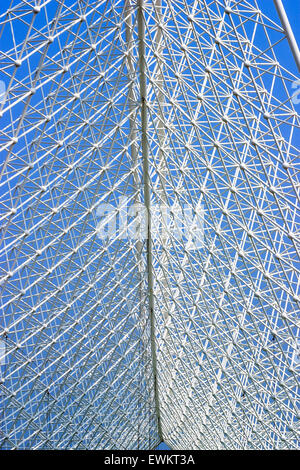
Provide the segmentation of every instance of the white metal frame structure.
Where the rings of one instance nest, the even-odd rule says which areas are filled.
[[[0,101],[1,205],[0,438],[0,449],[153,449],[163,440],[175,449],[252,449],[299,448],[299,375],[299,155],[295,143],[300,120],[296,110],[294,63],[288,67],[284,57],[300,54],[286,24],[264,13],[265,2],[247,0],[11,0],[0,14],[0,78],[6,87]],[[114,223],[123,219],[125,207],[145,207],[145,226],[137,224],[134,210],[125,225]],[[182,237],[175,235],[178,222],[184,220],[184,207],[191,209],[192,218]],[[195,220],[201,220],[203,241],[195,246]],[[109,224],[114,236],[100,237],[100,227]],[[166,208],[171,208],[169,220],[163,215]]]

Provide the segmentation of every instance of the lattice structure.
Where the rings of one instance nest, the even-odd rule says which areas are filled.
[[[300,124],[292,94],[296,76],[286,68],[285,55],[291,54],[282,27],[264,14],[264,2],[213,0],[79,0],[11,1],[0,15],[1,30],[0,78],[6,87],[1,99],[1,268],[0,381],[0,448],[84,448],[131,449],[153,448],[163,439],[174,449],[299,448],[298,422],[299,313],[299,192],[296,132]],[[143,207],[146,211],[139,226],[136,221]],[[185,231],[178,236],[178,224],[183,223]]]

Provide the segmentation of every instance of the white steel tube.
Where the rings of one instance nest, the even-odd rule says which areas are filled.
[[[291,27],[286,13],[283,4],[281,0],[274,0],[274,3],[281,22],[282,26],[284,30],[288,41],[295,60],[297,66],[300,73],[300,54],[299,50],[293,31]]]

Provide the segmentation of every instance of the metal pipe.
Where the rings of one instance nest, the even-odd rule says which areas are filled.
[[[157,366],[157,362],[155,338],[154,299],[153,265],[152,254],[152,240],[151,219],[150,186],[149,163],[149,152],[147,132],[148,128],[147,103],[147,91],[145,61],[145,31],[144,16],[143,12],[144,8],[144,0],[138,0],[137,4],[138,8],[138,32],[139,70],[140,88],[141,110],[141,147],[143,163],[144,193],[144,200],[147,217],[147,271],[148,283],[149,305],[151,332],[151,348],[153,368],[154,389],[155,407],[157,419],[159,437],[163,441],[160,415],[160,411],[158,391]]]
[[[279,17],[283,28],[290,46],[293,55],[297,66],[300,73],[300,54],[299,50],[293,31],[291,27],[286,13],[283,4],[281,0],[274,0],[274,3]]]
[[[138,160],[138,153],[136,141],[137,137],[137,130],[136,117],[134,112],[136,107],[136,102],[134,90],[134,81],[135,73],[134,60],[132,52],[133,41],[132,20],[132,12],[133,8],[131,4],[131,0],[125,0],[125,6],[124,10],[125,16],[125,25],[127,52],[128,82],[129,80],[128,103],[130,118],[129,117],[130,139],[130,150],[132,167],[134,168],[133,177],[134,201],[135,207],[139,207],[140,201],[140,194],[139,190],[140,186],[140,180],[137,166]],[[143,335],[144,327],[144,307],[143,276],[143,270],[142,255],[143,245],[141,235],[141,229],[140,225],[137,229],[137,238],[135,246],[137,257],[138,280],[139,316],[141,336],[142,350],[141,356],[144,357],[144,352],[146,348]],[[138,417],[138,449],[140,449],[140,421]]]

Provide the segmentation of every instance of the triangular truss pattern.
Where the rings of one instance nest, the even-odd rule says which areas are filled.
[[[279,21],[264,14],[265,2],[212,0],[85,0],[11,1],[0,17],[1,28],[0,79],[6,85],[0,101],[1,125],[1,264],[0,385],[0,448],[153,449],[162,439],[175,449],[248,449],[298,448],[299,286],[299,189],[296,138],[299,122],[292,91],[297,77],[287,69],[285,55],[291,52]],[[147,207],[146,237],[137,228],[134,210],[129,216],[130,226],[120,225],[125,207]],[[183,236],[178,236],[177,223],[185,218],[187,208],[190,218]],[[195,221],[201,221],[200,238],[195,241]],[[163,216],[165,208],[171,209],[168,220]],[[106,223],[113,232],[100,232]]]

